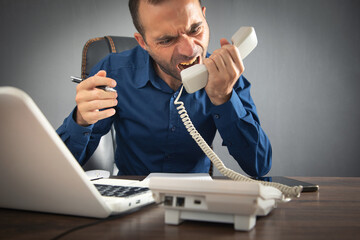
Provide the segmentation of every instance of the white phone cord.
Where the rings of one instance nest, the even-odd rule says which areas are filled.
[[[278,189],[284,194],[285,198],[299,197],[303,187],[301,186],[296,186],[292,187],[282,184],[274,182],[270,182],[254,180],[238,173],[226,167],[219,157],[216,154],[209,146],[196,129],[190,119],[184,106],[183,102],[179,100],[183,90],[183,85],[177,97],[174,102],[175,105],[179,105],[177,108],[179,116],[182,120],[185,127],[192,137],[218,170],[225,176],[229,177],[231,179],[238,181],[256,182],[260,182],[264,185],[274,187]]]

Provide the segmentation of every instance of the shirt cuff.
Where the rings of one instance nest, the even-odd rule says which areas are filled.
[[[92,131],[94,124],[90,125],[85,127],[80,125],[76,123],[74,119],[74,115],[76,112],[76,107],[70,115],[67,127],[67,131],[72,138],[73,139],[78,139],[76,140],[81,141],[84,139],[82,138],[86,138],[88,139],[92,132]]]
[[[238,95],[237,94],[233,88],[231,97],[228,101],[223,104],[216,106],[213,107],[211,111],[214,120],[217,127],[220,128],[224,127],[234,122],[238,121],[238,119],[244,118],[246,115],[246,111]]]

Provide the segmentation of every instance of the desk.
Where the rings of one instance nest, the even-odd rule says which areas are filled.
[[[210,223],[204,222],[186,221],[178,226],[164,225],[164,210],[160,207],[152,205],[136,212],[73,232],[60,239],[187,239],[219,239],[223,240],[230,239],[304,239],[354,239],[360,235],[360,178],[326,177],[293,177],[297,179],[320,184],[320,191],[313,193],[303,193],[299,198],[287,203],[282,203],[266,217],[258,217],[255,228],[249,232],[243,232],[235,231],[232,224]],[[72,228],[97,221],[97,219],[13,210],[7,209],[0,209],[0,239],[50,239]]]

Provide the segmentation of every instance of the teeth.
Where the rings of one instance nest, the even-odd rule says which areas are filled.
[[[188,62],[179,63],[182,65],[189,65],[193,64],[196,60],[198,58],[194,58],[194,59]]]

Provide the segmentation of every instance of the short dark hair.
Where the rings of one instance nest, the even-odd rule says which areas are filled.
[[[133,23],[136,29],[142,36],[145,40],[144,30],[140,22],[139,17],[138,11],[139,9],[140,1],[143,1],[141,0],[129,0],[129,7],[130,13],[132,17]],[[144,0],[148,3],[152,5],[158,5],[168,0]],[[199,0],[199,3],[201,7],[201,0]]]

